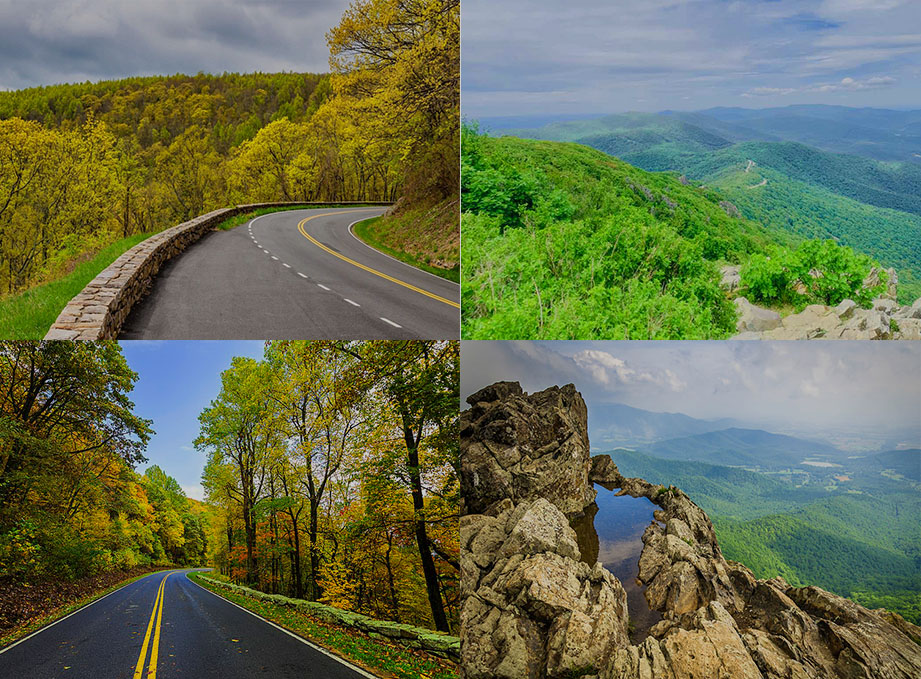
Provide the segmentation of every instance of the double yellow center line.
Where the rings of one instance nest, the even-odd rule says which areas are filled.
[[[155,679],[158,655],[165,583],[171,572],[164,576],[160,583],[147,629],[134,674],[134,679],[142,679],[144,663],[153,631],[153,640],[148,671],[145,679]]]
[[[322,243],[307,233],[304,225],[309,221],[313,219],[349,212],[361,211],[357,209],[355,210],[347,210],[321,214],[308,217],[301,221],[298,225],[298,229],[302,235],[315,245],[330,254],[363,270],[414,291],[418,293],[459,309],[460,304],[452,300],[447,299],[418,287],[395,278],[374,269],[349,258],[335,251]]]

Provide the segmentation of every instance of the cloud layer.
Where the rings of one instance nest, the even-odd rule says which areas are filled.
[[[819,342],[462,342],[461,398],[497,380],[518,380],[528,392],[573,382],[590,404],[616,402],[656,412],[678,412],[704,419],[728,417],[782,431],[832,430],[839,432],[881,432],[884,440],[887,432],[918,430],[921,414],[921,343]]]
[[[798,103],[919,107],[921,86],[921,29],[914,0],[631,0],[571,0],[563,5],[556,0],[463,0],[463,108],[468,117],[538,113],[600,113],[630,110],[699,109],[720,105],[752,105],[755,96],[759,105]]]
[[[328,52],[324,33],[338,22],[349,0],[151,0],[143,3],[135,0],[0,0],[0,89],[16,89],[30,86],[141,75],[208,72],[297,71],[326,72]]]

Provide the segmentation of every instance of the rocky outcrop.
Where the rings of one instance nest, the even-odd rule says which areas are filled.
[[[581,560],[574,532],[562,511],[543,498],[515,503],[508,499],[493,505],[485,514],[463,516],[461,520],[462,574],[461,647],[463,675],[469,678],[535,679],[548,676],[571,676],[572,672],[601,665],[629,640],[626,593],[618,580],[598,563],[592,567]]]
[[[461,522],[462,570],[461,675],[469,678],[502,677],[596,677],[600,679],[737,679],[831,679],[835,678],[898,679],[921,676],[921,629],[886,610],[873,611],[814,587],[794,588],[779,578],[758,581],[744,565],[724,560],[709,517],[680,490],[622,476],[608,455],[589,460],[584,418],[566,416],[572,409],[584,413],[584,405],[571,385],[527,396],[516,383],[499,383],[467,399],[475,408],[463,414],[462,456],[472,450],[484,468],[483,478],[497,481],[486,494],[480,485]],[[638,574],[649,605],[663,615],[640,644],[630,643],[625,593],[619,581],[599,564],[585,564],[566,514],[578,498],[589,498],[589,481],[604,482],[620,488],[619,493],[646,497],[659,507],[644,534]],[[495,454],[484,454],[482,445],[495,443],[496,451],[517,446],[521,452],[546,439],[550,431],[554,441],[585,442],[584,451],[570,450],[568,458],[579,470],[567,479],[584,478],[585,488],[569,488],[564,498],[548,480],[563,478],[563,458],[539,467],[550,475],[521,484],[496,472]],[[543,412],[553,421],[540,436],[523,429]],[[465,491],[478,468],[472,459],[462,459]],[[511,489],[517,494],[496,499],[499,489]]]
[[[727,265],[720,268],[721,277],[720,286],[729,292],[733,292],[741,286],[740,265]]]
[[[888,297],[875,299],[871,309],[862,309],[854,301],[847,299],[836,306],[810,305],[800,312],[782,318],[775,312],[752,305],[744,297],[735,300],[740,313],[737,329],[740,333],[732,339],[824,339],[921,340],[921,297],[910,306],[900,306],[895,300]]]
[[[548,389],[531,395],[525,394],[518,383],[499,382],[472,395],[467,399],[472,408],[461,415],[461,479],[464,507],[467,513],[482,513],[495,502],[506,499],[516,502],[524,499],[541,497],[547,499],[568,516],[579,514],[596,496],[588,481],[590,462],[587,427],[587,408],[581,396],[572,384]]]

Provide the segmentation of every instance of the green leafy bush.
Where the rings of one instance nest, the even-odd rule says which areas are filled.
[[[849,247],[839,245],[832,240],[807,240],[794,249],[778,248],[769,256],[755,253],[741,269],[741,280],[746,295],[753,301],[768,303],[790,303],[799,308],[812,303],[835,305],[846,299],[851,299],[863,306],[868,306],[873,299],[885,291],[887,275],[881,270],[879,285],[867,288],[863,287],[863,282],[873,266],[879,266],[869,256],[856,253]]]

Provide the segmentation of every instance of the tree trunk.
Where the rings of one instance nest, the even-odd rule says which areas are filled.
[[[425,580],[427,593],[435,626],[438,631],[446,632],[450,631],[445,612],[430,542],[426,531],[424,503],[422,489],[417,446],[411,431],[404,430],[408,452],[409,471],[414,512],[414,528]]]

